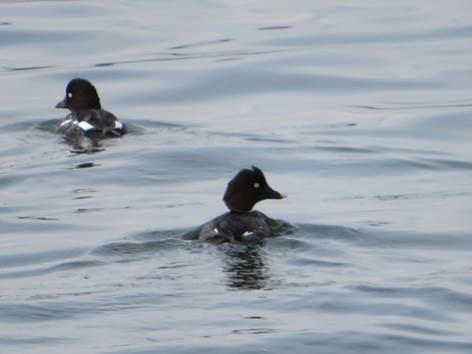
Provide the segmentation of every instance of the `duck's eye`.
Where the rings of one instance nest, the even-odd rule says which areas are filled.
[[[256,189],[260,187],[260,184],[257,182],[254,183],[254,188],[256,188]]]
[[[73,98],[71,97],[73,96],[71,92],[69,92],[68,94],[67,92],[67,97],[69,98]]]

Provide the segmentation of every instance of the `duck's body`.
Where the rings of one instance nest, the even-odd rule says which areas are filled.
[[[120,137],[126,133],[125,125],[118,120],[114,114],[102,109],[99,97],[96,88],[87,80],[78,78],[70,81],[66,88],[66,96],[56,106],[56,108],[70,109],[70,113],[57,125],[57,132],[63,134],[68,138],[76,142],[82,138],[85,137],[95,140],[114,137]]]
[[[235,243],[245,243],[249,244],[260,243],[263,239],[271,236],[272,232],[269,222],[269,217],[258,211],[252,210],[253,206],[258,202],[265,199],[284,199],[286,196],[272,189],[268,184],[261,170],[253,166],[252,170],[246,169],[241,170],[229,183],[223,199],[230,211],[215,218],[204,224],[201,228],[199,234],[199,239],[205,241],[217,244],[228,242]]]
[[[268,222],[268,217],[261,212],[253,210],[248,212],[241,213],[230,211],[215,218],[202,226],[199,235],[200,240],[206,241],[214,244],[218,244],[227,242],[236,243],[260,243],[263,239],[271,236],[272,232]]]
[[[69,113],[57,126],[56,131],[59,133],[63,134],[70,139],[77,139],[83,136],[93,139],[101,139],[106,138],[119,137],[125,134],[125,126],[111,113],[102,109],[91,109],[89,110]]]

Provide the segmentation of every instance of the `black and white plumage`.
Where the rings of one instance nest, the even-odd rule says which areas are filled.
[[[116,118],[116,116],[102,108],[96,88],[88,80],[77,78],[70,81],[66,88],[66,94],[63,100],[56,104],[56,108],[63,108],[72,111],[57,125],[56,132],[63,134],[68,140],[77,141],[84,137],[86,137],[96,141],[104,138],[119,137],[126,133],[126,126]]]
[[[236,243],[240,242],[249,244],[261,242],[263,239],[271,236],[272,232],[269,222],[269,218],[264,214],[258,211],[252,210],[255,204],[260,201],[266,199],[281,199],[286,198],[286,196],[274,190],[269,186],[263,173],[259,168],[253,166],[252,169],[242,169],[229,183],[223,199],[230,211],[215,218],[204,224],[201,228],[199,234],[199,239],[216,244],[227,242]]]

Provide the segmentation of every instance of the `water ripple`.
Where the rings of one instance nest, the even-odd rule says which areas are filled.
[[[0,118],[0,284],[0,353],[46,353],[64,350],[80,353],[286,353],[470,353],[471,341],[472,283],[470,257],[472,248],[470,132],[472,128],[470,3],[465,0],[442,4],[438,2],[320,2],[208,1],[165,2],[123,0],[114,2],[52,1],[1,1]],[[229,245],[214,246],[198,241],[198,225],[226,209],[221,198],[231,175],[252,164],[262,167],[271,183],[290,195],[284,202],[263,201],[256,206],[272,217],[273,236],[261,246]],[[128,124],[129,133],[121,139],[108,140],[82,149],[67,145],[54,131],[61,113],[53,107],[68,80],[78,76],[88,78],[98,87],[103,104]]]
[[[337,45],[360,44],[393,44],[405,42],[415,42],[436,41],[444,39],[463,38],[467,38],[472,37],[472,26],[451,26],[444,28],[438,28],[421,31],[418,30],[414,32],[408,31],[392,33],[385,32],[375,33],[354,33],[338,35],[339,34],[330,34],[311,36],[293,36],[282,38],[267,40],[260,44],[275,46],[321,46],[326,45],[330,46]]]

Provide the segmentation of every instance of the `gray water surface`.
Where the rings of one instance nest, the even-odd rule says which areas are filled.
[[[184,1],[0,1],[0,344],[1,353],[289,353],[472,353],[472,148],[472,2],[464,1],[240,1],[210,0]],[[206,245],[194,240],[193,231],[204,222],[226,210],[221,200],[228,181],[239,169],[252,165],[263,168],[272,187],[290,196],[284,201],[263,201],[256,207],[276,220],[276,236],[260,247]],[[65,84],[74,77],[87,77],[98,87],[103,105],[132,127],[127,137],[103,142],[99,148],[77,151],[54,133],[55,122],[67,113],[53,108],[64,95]]]

